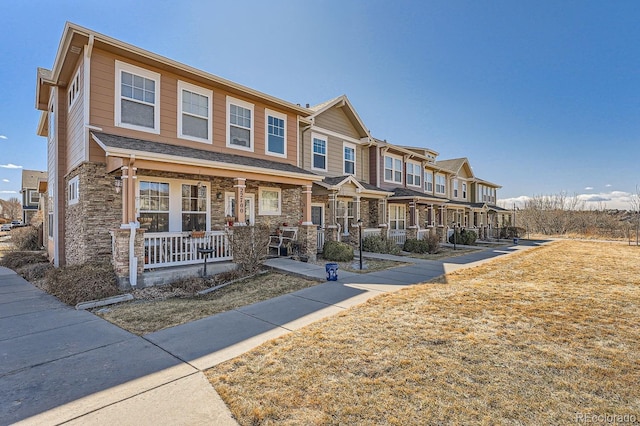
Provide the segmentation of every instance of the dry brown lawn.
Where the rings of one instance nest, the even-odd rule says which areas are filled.
[[[165,299],[137,300],[112,306],[108,308],[96,309],[94,313],[122,328],[136,334],[141,335],[167,328],[254,303],[272,298],[318,284],[318,282],[285,275],[278,273],[271,272],[231,284],[202,296],[180,297],[170,297]]]
[[[575,424],[578,415],[640,415],[640,248],[613,243],[563,241],[497,259],[473,269],[462,270],[431,283],[375,298],[362,305],[265,344],[240,357],[208,370],[208,377],[241,425],[264,424],[380,424],[403,425],[446,424]]]

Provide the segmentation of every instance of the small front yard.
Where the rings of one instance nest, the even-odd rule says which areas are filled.
[[[480,250],[476,248],[457,248],[454,251],[453,247],[444,246],[440,246],[440,247],[437,253],[430,254],[428,253],[420,254],[422,253],[410,253],[404,252],[402,253],[409,257],[430,260],[441,260],[441,259],[459,256]]]

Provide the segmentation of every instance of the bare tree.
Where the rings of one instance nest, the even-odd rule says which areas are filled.
[[[636,217],[636,245],[640,245],[640,190],[640,186],[636,184],[636,192],[631,194],[630,202],[632,213],[635,213]]]
[[[22,210],[22,206],[20,201],[17,197],[13,197],[8,199],[5,205],[4,213],[6,218],[13,220],[17,220],[21,218]]]

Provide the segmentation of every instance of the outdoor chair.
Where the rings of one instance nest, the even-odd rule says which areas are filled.
[[[270,236],[268,248],[269,253],[272,249],[276,249],[278,256],[287,255],[290,253],[292,244],[297,240],[297,228],[293,227],[283,227],[279,235],[274,235]]]

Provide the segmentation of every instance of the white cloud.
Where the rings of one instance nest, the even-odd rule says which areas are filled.
[[[0,139],[7,140],[8,138],[8,137],[4,135],[0,135]]]
[[[0,194],[17,194],[18,192],[14,190],[2,190],[1,192],[0,190]]]
[[[8,179],[2,179],[2,183],[3,182],[7,183],[11,181]]]
[[[605,187],[608,187],[606,188],[613,186],[610,184],[606,184]]]
[[[5,165],[0,164],[0,168],[15,169],[21,169],[24,167],[17,165],[15,165],[10,163]]]
[[[589,186],[584,188],[584,189],[588,191],[593,190],[594,188]]]

